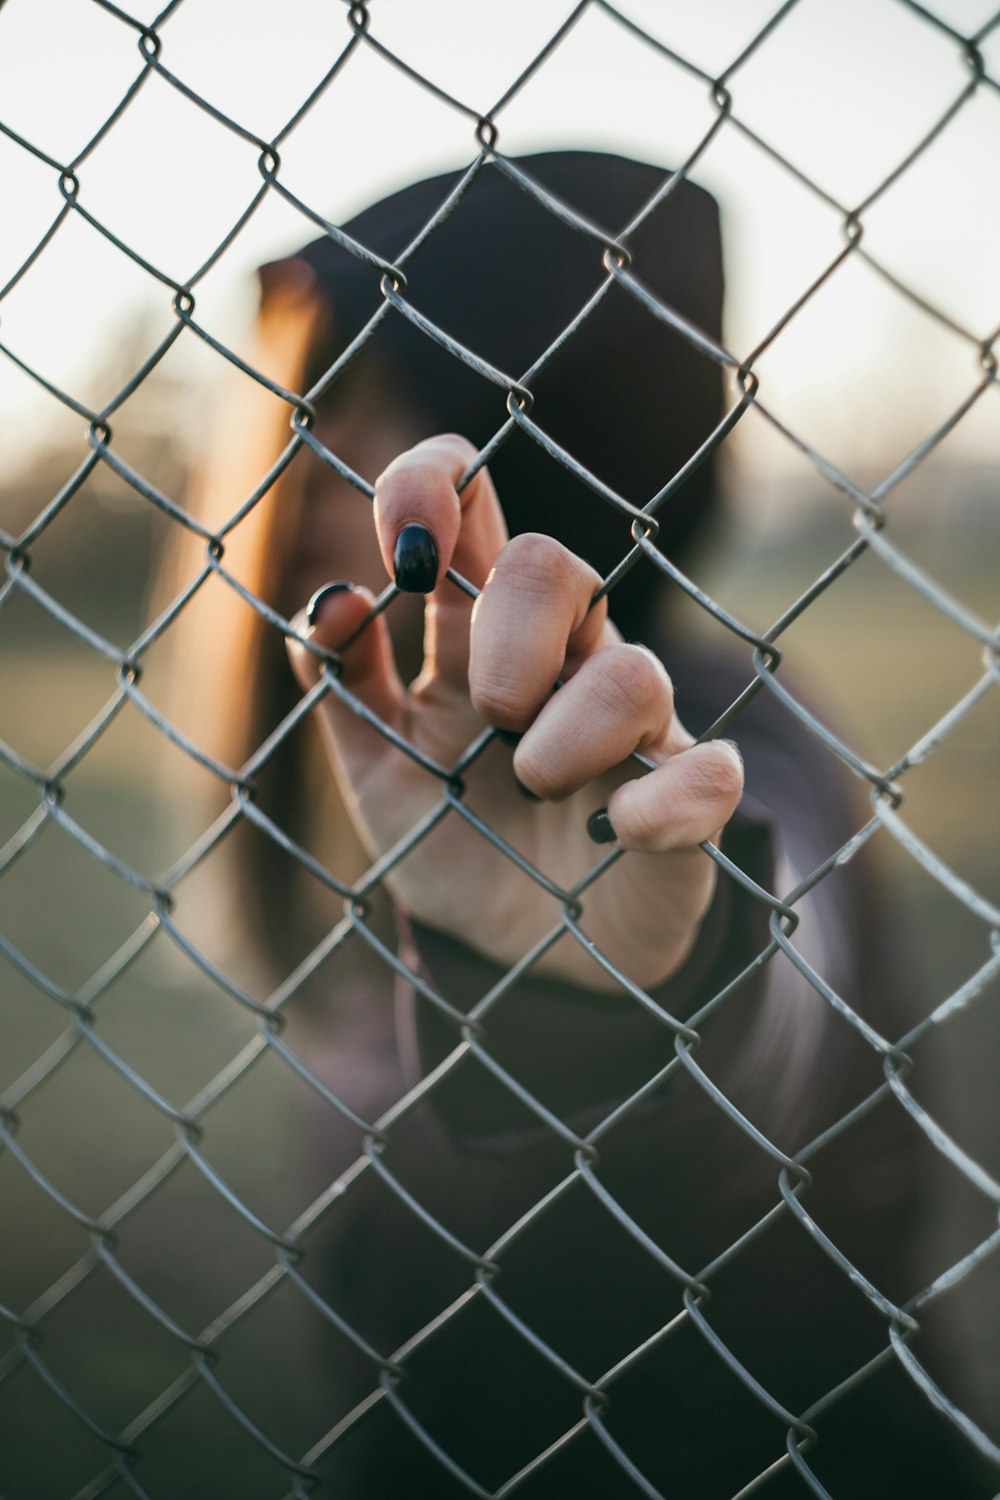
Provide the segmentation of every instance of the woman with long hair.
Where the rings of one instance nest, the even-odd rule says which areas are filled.
[[[840,850],[861,824],[836,759],[767,691],[743,697],[753,674],[746,646],[691,639],[675,578],[723,521],[713,437],[723,419],[719,213],[707,193],[652,166],[594,153],[556,152],[412,184],[263,272],[256,363],[280,394],[236,414],[199,502],[209,530],[255,488],[287,442],[288,392],[311,392],[302,448],[227,541],[223,567],[245,593],[221,591],[197,628],[207,745],[246,795],[244,768],[305,691],[312,692],[326,757],[297,730],[273,748],[253,786],[259,819],[233,874],[263,962],[287,975],[347,913],[352,935],[298,986],[311,1018],[310,1064],[345,1110],[318,1105],[301,1143],[333,1205],[303,1264],[344,1334],[332,1375],[330,1493],[364,1500],[493,1493],[523,1471],[524,1496],[734,1495],[774,1464],[766,1494],[805,1494],[801,1463],[842,1496],[959,1494],[947,1430],[899,1432],[929,1408],[896,1366],[883,1363],[838,1402],[823,1399],[887,1347],[885,1318],[794,1210],[807,1174],[790,1160],[880,1086],[880,1060],[843,1009],[891,1039],[899,997],[868,919],[873,894],[859,857],[833,868],[796,906],[795,950],[828,988],[823,994],[773,941],[767,893],[787,894]],[[884,1101],[809,1159],[808,1213],[887,1305],[908,1295],[909,1181],[897,1110]],[[636,547],[635,515],[662,493],[653,546],[670,568]],[[628,255],[628,285],[606,285],[608,257]],[[387,891],[395,936],[370,899]],[[722,738],[705,733],[739,700]],[[316,868],[349,891],[343,905]]]

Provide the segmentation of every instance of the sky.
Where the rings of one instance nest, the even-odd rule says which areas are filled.
[[[930,146],[862,212],[864,250],[961,331],[923,312],[853,255],[762,355],[757,369],[766,406],[825,457],[871,486],[974,392],[982,373],[975,344],[1000,326],[1000,89],[983,84]],[[757,50],[727,78],[735,116],[841,207],[863,206],[966,90],[972,76],[960,42],[900,0],[798,0]],[[238,220],[260,185],[256,150],[154,74],[78,170],[79,203],[112,232],[179,282],[191,275]],[[675,166],[693,151],[718,115],[704,80],[674,63],[594,2],[498,117],[498,149],[508,153],[572,146],[612,150]],[[281,148],[281,181],[336,222],[413,177],[468,163],[475,156],[474,121],[362,45]],[[295,112],[350,37],[343,0],[182,0],[160,29],[163,67],[251,133],[270,140]],[[722,204],[727,270],[726,344],[742,359],[844,247],[844,215],[727,121],[691,172]],[[0,302],[0,339],[9,350],[82,400],[95,399],[95,375],[137,319],[149,348],[169,329],[171,293],[72,212],[28,271]],[[0,7],[0,122],[61,164],[75,158],[143,68],[134,30],[92,0],[6,0]],[[571,0],[370,0],[371,36],[473,112],[489,110],[571,13]],[[313,237],[315,227],[272,192],[198,289],[198,320],[234,348],[244,345],[253,308],[255,266]],[[726,73],[778,7],[758,0],[620,0],[618,10],[712,78]],[[7,284],[40,241],[62,206],[58,171],[0,135],[4,210],[0,243],[0,286]],[[43,441],[52,401],[0,354],[1,442],[9,463]],[[1000,407],[995,385],[958,426],[941,453],[982,464],[997,460]],[[791,462],[791,451],[759,419],[739,432],[740,461],[759,471]],[[198,392],[212,385],[217,363],[185,336],[170,357],[170,373]],[[988,25],[996,7],[987,0],[934,0],[933,15],[965,37]],[[986,70],[1000,80],[999,25],[981,43]],[[130,15],[147,23],[159,9],[145,0],[122,0]]]

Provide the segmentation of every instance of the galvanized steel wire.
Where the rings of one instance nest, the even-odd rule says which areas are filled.
[[[453,97],[396,56],[380,34],[377,5],[343,5],[344,41],[317,87],[271,139],[261,139],[170,70],[170,22],[183,0],[173,0],[147,25],[107,0],[89,0],[133,34],[138,55],[134,80],[112,111],[70,160],[58,160],[0,122],[6,138],[52,174],[64,201],[40,240],[0,293],[1,303],[75,214],[158,283],[174,314],[171,328],[125,384],[98,410],[58,387],[0,339],[0,351],[85,423],[89,451],[71,478],[23,530],[1,533],[5,570],[0,607],[20,591],[110,666],[113,688],[102,710],[50,765],[34,764],[9,743],[0,744],[4,765],[35,792],[36,806],[0,852],[0,876],[12,881],[52,825],[143,899],[147,915],[78,990],[62,989],[0,933],[3,958],[36,987],[40,1003],[63,1009],[67,1028],[0,1099],[0,1142],[45,1196],[90,1236],[90,1247],[28,1307],[0,1306],[13,1340],[0,1362],[0,1388],[26,1368],[105,1448],[105,1458],[78,1500],[110,1493],[161,1494],[142,1461],[149,1437],[196,1388],[209,1393],[286,1473],[286,1494],[305,1497],[322,1477],[324,1458],[383,1402],[471,1495],[511,1495],[584,1429],[598,1438],[635,1493],[659,1494],[616,1440],[603,1417],[610,1394],[642,1349],[602,1373],[577,1371],[505,1302],[498,1274],[510,1246],[573,1185],[580,1182],[676,1285],[676,1324],[693,1326],[788,1435],[767,1469],[794,1468],[805,1493],[827,1493],[809,1465],[817,1418],[893,1360],[977,1453],[1000,1465],[1000,1430],[986,1432],[925,1371],[912,1346],[924,1312],[1000,1250],[998,1229],[900,1305],[869,1280],[809,1213],[810,1160],[890,1094],[955,1173],[1000,1208],[1000,1185],[920,1102],[910,1083],[918,1043],[969,1003],[1000,973],[1000,912],[907,825],[907,778],[998,685],[998,630],[904,552],[894,538],[889,500],[977,402],[996,401],[996,326],[966,327],[880,264],[864,243],[865,214],[977,95],[1000,90],[981,49],[1000,17],[967,36],[911,0],[894,0],[946,38],[965,77],[949,106],[884,181],[860,203],[840,202],[740,119],[739,71],[796,7],[788,0],[720,76],[710,76],[606,0],[583,0],[490,109]],[[503,841],[463,800],[463,774],[492,740],[486,731],[453,766],[436,764],[395,739],[441,785],[438,806],[356,884],[345,883],[298,845],[255,804],[255,779],[277,746],[330,694],[378,723],[342,686],[332,659],[314,690],[240,769],[218,764],[171,722],[143,690],[144,659],[209,579],[236,592],[276,631],[290,635],[290,622],[227,569],[227,540],[305,447],[368,497],[372,488],[313,432],[318,402],[364,347],[391,308],[505,394],[507,415],[465,480],[518,428],[632,522],[633,547],[605,583],[607,592],[643,557],[748,649],[753,671],[745,691],[707,732],[721,735],[752,695],[771,692],[868,787],[872,814],[850,841],[789,891],[765,891],[715,849],[712,857],[769,912],[770,945],[753,967],[782,951],[882,1062],[885,1081],[821,1138],[789,1158],[757,1130],[701,1070],[695,1058],[702,1026],[750,974],[682,1022],[663,1014],[607,959],[600,960],[613,980],[673,1033],[674,1059],[584,1136],[571,1129],[491,1056],[489,1014],[524,971],[561,937],[588,944],[579,923],[590,883],[621,854],[611,852],[578,886],[563,890]],[[738,1254],[780,1214],[790,1214],[883,1318],[885,1347],[806,1411],[788,1411],[713,1330],[706,1301],[721,1263],[682,1267],[647,1236],[598,1175],[602,1136],[667,1076],[682,1069],[774,1164],[775,1207],[726,1254]],[[880,485],[866,493],[772,411],[757,366],[766,349],[844,265],[862,259],[917,311],[964,340],[978,368],[962,401]],[[594,225],[560,202],[503,152],[503,111],[587,10],[599,10],[703,86],[716,114],[698,145],[631,224]],[[654,297],[630,269],[629,239],[698,164],[721,131],[737,132],[840,216],[844,243],[825,269],[749,352],[719,346]],[[652,497],[618,495],[552,439],[532,415],[532,385],[570,332],[615,285],[723,368],[728,395],[726,415],[700,451]],[[856,539],[765,631],[755,631],[681,572],[659,549],[657,515],[691,467],[718,448],[752,408],[801,454],[852,513]],[[787,629],[868,553],[963,632],[982,658],[982,675],[892,765],[874,765],[797,699],[781,680],[781,640]],[[500,371],[424,317],[411,300],[407,272],[413,254],[460,205],[464,190],[481,171],[501,172],[596,248],[606,282],[565,333],[524,371]],[[346,61],[364,47],[450,107],[472,158],[462,181],[405,252],[390,265],[296,196],[281,178],[281,149],[323,92],[340,87]],[[881,1037],[794,946],[798,903],[841,862],[875,836],[892,839],[984,929],[982,966],[902,1037]],[[465,1016],[389,950],[369,924],[372,893],[430,830],[446,816],[462,818],[560,904],[561,916],[545,939]],[[303,232],[323,232],[370,269],[385,301],[361,333],[308,391],[283,390],[210,333],[198,319],[198,287],[269,193],[279,195],[301,216]],[[87,206],[87,159],[121,122],[152,74],[255,153],[261,185],[211,254],[181,281],[119,237]],[[214,533],[131,465],[115,447],[114,418],[184,331],[277,396],[288,407],[288,445],[239,507]],[[465,1245],[393,1174],[393,1131],[470,1052],[566,1146],[566,1176],[492,1245]],[[491,1492],[457,1463],[408,1408],[404,1382],[408,1361],[475,1297],[482,1297],[580,1396],[580,1418],[561,1438]],[[367,1120],[331,1091],[282,1037],[283,1013],[315,970],[347,943],[360,940],[411,981],[454,1027],[454,1048],[444,1062],[377,1119]],[[201,540],[203,565],[188,587],[126,647],[105,637],[32,577],[32,549],[99,465],[105,465],[146,502]],[[316,950],[262,1003],[200,951],[173,917],[176,891],[241,820],[250,821],[343,901],[343,916]],[[398,1349],[375,1349],[310,1281],[309,1234],[368,1172],[375,1174],[468,1267],[468,1289]],[[205,1114],[270,1053],[359,1131],[357,1162],[289,1224],[268,1224],[220,1174],[204,1147],[212,1132]],[[65,798],[74,772],[124,710],[133,711],[231,788],[230,807],[181,859],[157,876],[134,867],[73,816]],[[227,1345],[234,1330],[283,1284],[370,1359],[372,1385],[366,1399],[315,1436],[307,1451],[288,1453],[227,1388]],[[151,944],[175,944],[222,993],[255,1019],[257,1032],[196,1096],[179,1105],[114,1050],[101,1034],[101,999]],[[89,1213],[51,1180],[18,1140],[21,1121],[45,1106],[44,1085],[83,1046],[171,1125],[175,1142],[100,1214]],[[121,1258],[132,1217],[184,1163],[192,1165],[267,1247],[271,1264],[204,1328],[186,1328],[161,1306]],[[101,1267],[188,1358],[185,1370],[120,1431],[108,1431],[94,1416],[88,1384],[60,1379],[53,1319]],[[396,589],[389,585],[377,607],[391,608]]]

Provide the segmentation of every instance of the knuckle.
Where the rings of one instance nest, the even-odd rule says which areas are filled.
[[[522,533],[509,541],[496,560],[493,571],[494,576],[513,592],[535,599],[544,598],[572,618],[578,615],[600,585],[600,574],[553,537],[539,533]]]
[[[518,748],[514,757],[514,769],[518,779],[526,788],[543,800],[555,800],[564,793],[564,785],[560,775],[558,759],[538,753],[526,740]]]
[[[693,764],[696,792],[707,800],[711,799],[728,803],[739,799],[743,788],[743,771],[737,755],[721,744],[706,746]]]
[[[606,647],[595,660],[598,667],[595,690],[600,700],[614,714],[646,719],[663,705],[664,696],[671,697],[669,679],[658,660],[644,647],[623,643]]]
[[[495,666],[488,675],[470,682],[470,698],[475,712],[492,726],[503,729],[520,729],[526,726],[530,713],[523,684],[515,671],[503,672]]]
[[[451,454],[467,468],[477,456],[476,445],[463,435],[455,432],[445,432],[427,440],[427,446],[432,447],[439,447]]]
[[[510,540],[498,557],[494,569],[496,575],[511,583],[532,593],[548,592],[564,585],[570,576],[572,557],[555,539],[542,534],[524,533]]]
[[[663,819],[659,810],[641,796],[632,796],[620,799],[620,805],[614,807],[614,823],[620,838],[625,837],[631,845],[640,849],[657,847],[663,832]]]

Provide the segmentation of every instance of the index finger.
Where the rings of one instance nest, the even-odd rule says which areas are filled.
[[[378,541],[387,572],[405,592],[430,593],[452,565],[477,588],[482,586],[495,559],[508,539],[502,511],[487,469],[481,467],[459,495],[458,484],[478,454],[472,443],[458,435],[448,434],[424,440],[395,459],[376,482],[374,513]]]

